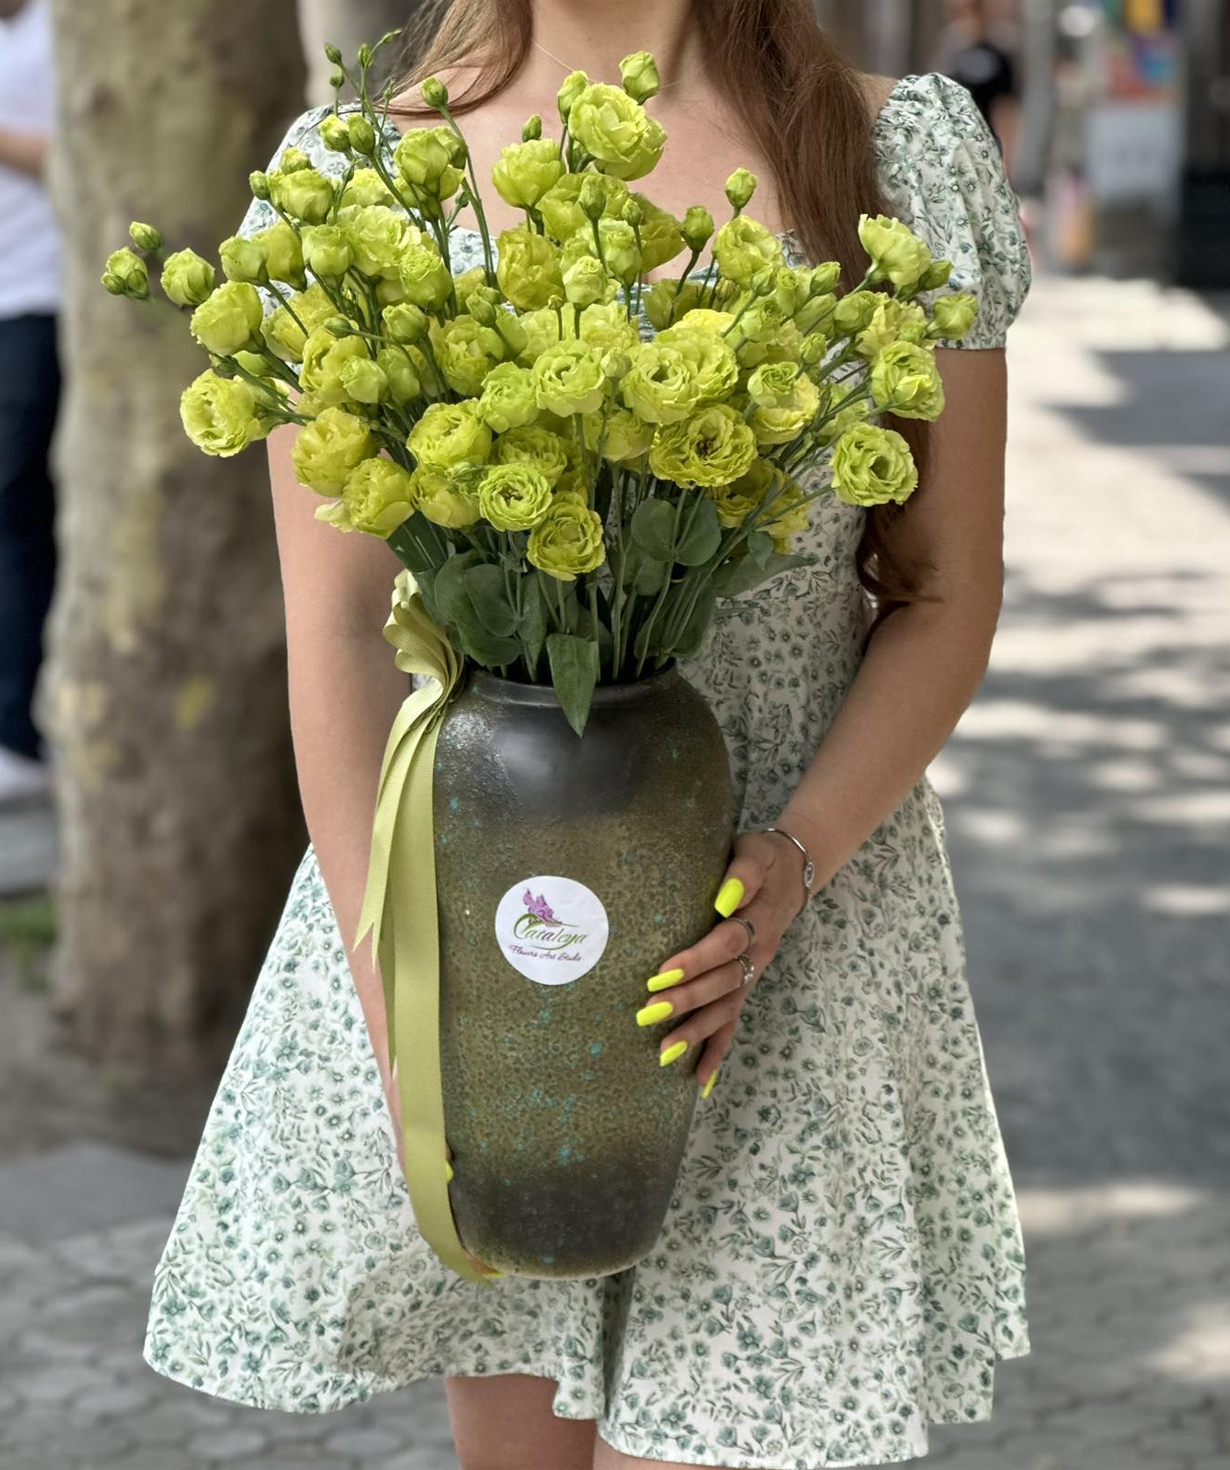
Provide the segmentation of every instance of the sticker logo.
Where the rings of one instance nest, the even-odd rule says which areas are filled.
[[[496,908],[495,936],[507,961],[520,973],[538,984],[561,985],[579,979],[595,967],[603,955],[609,936],[608,918],[601,900],[588,887],[564,876],[534,876],[516,884],[507,891]]]

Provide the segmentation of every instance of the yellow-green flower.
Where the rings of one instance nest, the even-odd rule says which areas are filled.
[[[539,414],[532,372],[509,361],[492,368],[483,381],[478,413],[493,432],[501,435],[511,429],[532,424]]]
[[[597,570],[606,559],[602,520],[596,512],[570,498],[555,498],[545,518],[530,532],[525,554],[530,563],[558,581],[573,581],[579,575]]]
[[[810,521],[810,505],[806,503],[796,486],[781,499],[775,515],[764,523],[764,530],[773,537],[775,551],[782,555],[791,551],[792,537],[808,528]]]
[[[396,201],[376,169],[369,167],[356,170],[345,185],[338,202],[340,209],[378,205],[393,205]]]
[[[620,64],[621,79],[626,92],[638,102],[646,102],[660,90],[661,82],[654,55],[647,51],[639,51],[623,58]]]
[[[342,530],[354,530],[385,538],[406,520],[413,511],[414,489],[411,475],[390,459],[378,456],[364,460],[350,473],[343,488],[340,506],[345,518],[317,513],[318,518],[325,519]]]
[[[758,183],[757,177],[746,168],[741,167],[734,170],[728,178],[725,187],[726,197],[734,209],[741,210],[750,202]]]
[[[739,376],[739,364],[734,350],[727,339],[720,335],[694,326],[679,324],[659,333],[657,340],[659,345],[671,347],[681,353],[693,370],[701,402],[725,398],[736,386]]]
[[[490,431],[479,415],[477,402],[468,401],[460,403],[439,403],[430,405],[408,436],[407,445],[419,465],[432,469],[444,471],[464,463],[484,463],[490,453],[492,440]]]
[[[816,417],[820,403],[819,390],[809,377],[798,372],[794,363],[768,363],[756,371],[749,382],[749,392],[758,405],[748,420],[759,446],[786,444],[795,440]]]
[[[901,417],[931,420],[938,418],[946,405],[943,384],[933,353],[910,342],[897,342],[882,351],[872,366],[870,380],[873,398],[878,406]]]
[[[557,95],[557,106],[562,121],[567,121],[573,102],[590,83],[587,74],[581,70],[574,70],[564,80]]]
[[[549,348],[539,357],[532,370],[536,396],[539,406],[564,417],[595,412],[606,396],[607,382],[602,369],[600,353],[585,343],[572,340]]]
[[[240,452],[256,439],[263,437],[257,414],[257,394],[245,380],[238,378],[224,379],[210,369],[197,377],[181,396],[180,413],[184,429],[193,444],[207,454],[218,457],[229,457]]]
[[[337,311],[319,283],[314,284],[291,297],[289,306],[280,306],[264,320],[262,327],[265,344],[285,362],[297,362],[302,360],[308,335],[334,316]]]
[[[564,295],[569,304],[583,308],[606,300],[611,281],[604,266],[596,256],[585,255],[567,267],[563,272]]]
[[[646,422],[657,424],[672,424],[684,419],[695,409],[700,399],[700,388],[692,363],[677,349],[654,341],[638,345],[633,355],[632,367],[620,382],[620,392],[626,406]]]
[[[326,407],[319,412],[314,421],[301,428],[294,441],[292,459],[298,481],[320,494],[330,496],[340,495],[350,474],[359,463],[374,454],[375,448],[367,421],[339,407]]]
[[[954,293],[937,299],[933,308],[933,335],[946,341],[960,341],[966,337],[974,322],[978,311],[977,297],[967,293]]]
[[[701,408],[682,422],[659,426],[649,456],[649,465],[654,475],[682,486],[713,486],[731,482],[746,472],[756,458],[756,440],[752,430],[739,414],[727,404],[711,404]]]
[[[573,100],[568,116],[569,134],[599,166],[601,170],[624,180],[637,179],[651,172],[660,160],[666,136],[661,124],[647,114],[641,105],[623,89],[597,82],[586,87]]]
[[[783,472],[768,461],[758,457],[741,476],[731,482],[707,488],[706,494],[714,501],[719,522],[725,529],[734,529],[742,526],[749,515],[761,505],[770,494],[776,494],[786,480]]]
[[[437,247],[425,241],[406,249],[399,263],[399,279],[406,298],[411,302],[427,311],[439,310],[449,298],[453,288],[452,277]]]
[[[263,308],[260,296],[253,285],[241,282],[229,282],[218,288],[194,311],[190,321],[190,332],[202,347],[219,356],[226,356],[244,348],[260,347]]]
[[[893,297],[882,295],[870,322],[857,339],[858,352],[868,361],[872,361],[887,347],[898,341],[919,343],[924,340],[927,330],[927,319],[922,307],[912,302],[903,302]]]
[[[383,205],[368,205],[338,216],[352,250],[354,264],[358,271],[370,279],[395,280],[399,278],[401,258],[407,249],[424,241],[423,233],[408,222],[405,214]]]
[[[640,205],[642,212],[642,219],[638,227],[640,248],[643,256],[643,270],[648,271],[653,270],[680,254],[685,245],[680,223],[672,214],[658,206],[642,193],[633,193],[630,197]]]
[[[471,316],[463,314],[442,323],[432,322],[430,335],[437,360],[448,384],[457,393],[466,397],[476,397],[482,392],[484,380],[493,367],[502,360],[504,353],[503,343],[495,329],[483,326]]]
[[[336,338],[326,326],[318,326],[305,342],[299,385],[305,394],[311,394],[313,403],[320,405],[343,405],[353,401],[342,374],[348,363],[356,360],[371,361],[368,348],[363,338],[355,335]]]
[[[619,463],[629,463],[638,459],[648,451],[653,441],[655,428],[627,409],[611,403],[603,412],[587,416],[584,421],[584,431],[587,447],[604,458]]]
[[[401,138],[395,151],[394,160],[401,175],[412,186],[411,195],[415,202],[448,199],[458,189],[463,176],[462,171],[453,165],[454,152],[457,146],[456,134],[446,124],[433,127],[408,130]]]
[[[550,308],[539,308],[521,313],[518,320],[526,338],[525,347],[517,354],[517,360],[523,365],[531,367],[541,353],[561,340],[559,318],[555,310]]]
[[[565,243],[560,253],[562,270],[568,270],[578,262],[590,257],[599,258],[613,277],[625,283],[630,283],[642,271],[643,259],[633,228],[622,220],[603,217],[597,221],[601,250],[595,240],[593,223],[587,221]]]
[[[832,462],[832,485],[838,498],[851,505],[869,507],[892,501],[899,503],[905,501],[917,486],[918,474],[908,444],[900,434],[869,423],[858,423],[845,430],[837,440]]]
[[[849,428],[866,421],[873,408],[867,399],[861,398],[843,408],[818,431],[817,437],[820,444],[827,447],[836,442]]]
[[[536,207],[544,195],[559,181],[565,171],[558,144],[554,139],[540,138],[505,146],[492,170],[492,180],[500,196],[515,209]]]
[[[301,290],[306,286],[305,271],[300,236],[292,226],[280,218],[276,223],[253,237],[266,250],[266,270],[270,279],[288,284]]]
[[[287,173],[284,165],[282,171],[268,175],[272,200],[284,214],[302,223],[313,224],[324,223],[334,202],[334,184],[311,166]]]
[[[346,397],[352,401],[373,406],[388,397],[388,377],[380,365],[365,355],[357,355],[344,363],[340,372],[340,381]]]
[[[646,314],[650,322],[657,331],[662,332],[670,324],[672,311],[676,319],[681,319],[686,312],[697,307],[702,295],[702,288],[699,281],[686,280],[680,288],[678,278],[668,278],[654,282],[643,295],[642,302]]]
[[[739,215],[722,226],[714,238],[713,255],[723,276],[745,288],[749,286],[753,278],[766,268],[775,269],[781,264],[782,242],[759,222]]]
[[[581,317],[580,340],[601,355],[612,352],[633,353],[640,341],[639,333],[634,322],[630,320],[623,304],[617,300],[605,303],[600,302],[584,309]]]
[[[421,463],[412,474],[413,507],[435,524],[454,529],[467,529],[478,521],[480,514],[478,499],[472,488],[469,475],[464,478],[455,471],[433,468]]]
[[[863,214],[860,219],[859,237],[872,263],[872,279],[876,281],[889,280],[901,290],[914,290],[933,263],[931,251],[902,221],[888,216],[870,216]]]
[[[535,424],[522,427],[515,427],[501,434],[495,443],[493,458],[497,463],[529,465],[539,470],[553,487],[567,471],[572,461],[570,442],[542,425]]]
[[[500,286],[508,300],[522,312],[546,307],[555,299],[563,300],[564,292],[559,253],[550,240],[523,227],[503,231],[498,238],[497,278]]]
[[[552,503],[552,487],[543,472],[528,464],[507,463],[491,466],[485,470],[479,483],[479,506],[483,517],[496,529],[502,531],[530,531],[544,519]]]
[[[863,331],[870,324],[881,301],[880,294],[866,289],[848,293],[838,299],[833,315],[833,324],[836,331],[845,336],[853,336]]]
[[[588,226],[589,222],[578,201],[582,183],[592,175],[574,172],[565,174],[541,198],[538,205],[547,233],[555,241],[562,244],[579,230]],[[621,180],[605,175],[595,175],[605,195],[603,217],[617,218],[629,194],[626,186]]]
[[[197,307],[207,300],[216,283],[216,274],[213,266],[196,252],[185,248],[167,257],[161,275],[162,288],[167,297],[177,306]]]
[[[267,264],[267,250],[257,239],[240,236],[231,236],[219,245],[219,256],[224,274],[228,280],[259,284],[268,281]]]
[[[406,351],[401,346],[386,346],[377,353],[377,361],[385,376],[388,386],[388,396],[395,405],[404,406],[422,396],[423,388],[414,364]]]
[[[325,224],[305,227],[302,233],[302,246],[305,265],[309,271],[323,281],[338,282],[350,268],[354,259],[354,254],[346,231],[341,226]]]
[[[716,335],[724,335],[736,320],[733,313],[725,310],[706,308],[694,308],[677,315],[677,321],[675,325]]]

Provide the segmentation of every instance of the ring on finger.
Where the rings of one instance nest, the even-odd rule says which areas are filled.
[[[745,952],[750,949],[755,942],[756,938],[756,930],[752,921],[738,914],[731,916],[734,922],[741,924],[745,929],[747,936],[747,942],[745,946]]]
[[[751,984],[756,974],[756,966],[749,956],[745,953],[735,957],[742,971],[742,978],[740,988],[746,988]]]

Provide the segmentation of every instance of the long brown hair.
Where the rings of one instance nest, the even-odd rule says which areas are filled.
[[[813,261],[835,259],[841,263],[846,287],[861,280],[867,261],[858,237],[859,213],[884,213],[873,142],[873,121],[860,75],[842,59],[816,22],[809,0],[690,0],[710,74],[760,148],[774,176],[784,217]],[[401,90],[434,73],[463,64],[478,67],[475,76],[449,104],[454,114],[469,111],[505,89],[524,66],[533,38],[533,0],[425,0],[406,33],[406,57],[414,58]],[[878,602],[872,632],[895,607],[927,598],[916,582],[917,564],[906,565],[890,544],[889,530],[906,507],[889,504],[868,511],[855,561],[861,584]],[[928,442],[925,423],[896,423],[909,441],[921,474],[925,474]],[[420,109],[406,102],[393,110],[417,116]]]

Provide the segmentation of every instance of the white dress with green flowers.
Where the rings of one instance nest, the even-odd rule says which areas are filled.
[[[454,1278],[419,1237],[397,1162],[391,1123],[338,927],[311,847],[304,855],[221,1084],[155,1281],[144,1354],[158,1372],[224,1399],[281,1410],[330,1411],[428,1376],[526,1373],[558,1380],[557,1415],[596,1420],[605,1440],[634,1457],[728,1467],[875,1465],[925,1454],[928,1424],[988,1418],[996,1362],[1028,1351],[1021,1232],[967,984],[962,930],[938,799],[925,777],[809,906],[753,990],[713,1095],[700,1103],[664,1231],[651,1256],[614,1278],[551,1282],[509,1278],[487,1287]],[[864,511],[826,496],[813,510],[809,544],[818,561],[740,598],[685,673],[710,700],[727,737],[744,828],[774,820],[821,742],[857,671],[869,607],[854,570]],[[981,310],[965,349],[1000,348],[1029,286],[1030,268],[1017,210],[994,142],[964,89],[933,74],[899,81],[875,125],[883,185],[895,211],[955,267],[954,284],[978,294]],[[327,172],[343,165],[319,143],[319,110],[300,117],[287,136]],[[477,262],[476,236],[456,236],[455,271]],[[270,222],[267,206],[254,205],[242,229],[248,234]]]

